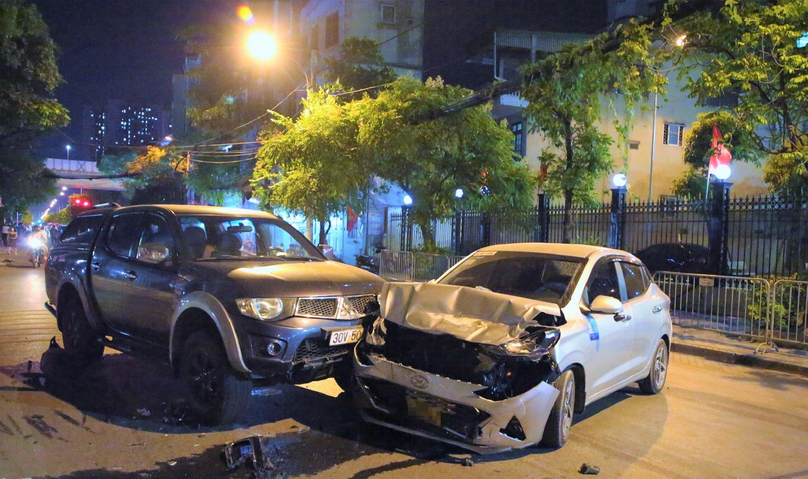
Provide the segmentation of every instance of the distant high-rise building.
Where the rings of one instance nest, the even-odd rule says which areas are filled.
[[[151,105],[145,106],[133,105],[117,100],[111,100],[104,104],[84,107],[83,128],[84,143],[90,148],[86,155],[91,159],[97,159],[106,153],[109,148],[154,144],[171,134],[170,112],[159,106]]]

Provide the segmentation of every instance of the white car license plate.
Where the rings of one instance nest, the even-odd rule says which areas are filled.
[[[354,328],[332,331],[329,340],[329,345],[332,346],[340,345],[358,342],[361,338],[362,334],[364,330],[362,326],[359,326]]]

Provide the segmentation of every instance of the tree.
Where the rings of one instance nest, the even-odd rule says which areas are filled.
[[[564,201],[564,243],[575,240],[572,206],[574,202],[591,202],[596,180],[614,169],[614,163],[609,151],[614,139],[599,131],[604,99],[608,98],[610,108],[616,109],[614,99],[619,93],[624,106],[623,121],[614,123],[620,138],[619,146],[626,143],[633,116],[635,103],[650,91],[663,92],[664,78],[654,67],[661,60],[651,57],[650,27],[630,23],[619,28],[613,36],[602,35],[583,45],[569,45],[559,52],[526,66],[521,94],[529,103],[525,110],[531,132],[541,132],[550,145],[538,156],[543,168],[539,186],[554,196],[561,196]],[[616,49],[609,45],[619,45]]]
[[[429,113],[468,98],[471,92],[462,88],[444,84],[440,78],[420,82],[409,77],[400,77],[379,93],[377,99],[366,96],[351,106],[359,124],[357,159],[367,165],[370,172],[402,188],[414,200],[408,212],[412,221],[420,227],[426,248],[434,247],[434,220],[450,217],[463,204],[475,206],[485,211],[515,211],[530,208],[536,184],[525,165],[517,162],[513,147],[513,136],[505,124],[499,124],[490,117],[490,104],[464,109],[455,114],[428,121],[423,120]],[[462,204],[454,195],[458,187],[465,192]]]
[[[26,211],[28,206],[42,200],[54,193],[54,180],[46,174],[43,159],[33,154],[33,142],[44,132],[52,128],[66,125],[69,120],[67,110],[54,99],[54,89],[63,81],[57,70],[55,57],[56,47],[48,35],[48,29],[35,7],[22,0],[0,0],[0,193],[5,211]]]
[[[124,181],[131,193],[133,204],[153,203],[184,203],[184,176],[188,170],[188,159],[173,147],[148,146],[145,151],[125,150],[103,156],[99,162],[99,170],[107,174],[117,174],[129,176]]]
[[[680,79],[686,80],[686,88],[701,107],[718,98],[734,99],[733,105],[711,117],[700,118],[699,128],[703,131],[714,117],[723,120],[726,130],[733,133],[729,138],[725,135],[725,143],[732,152],[735,159],[756,161],[765,158],[764,179],[773,191],[786,193],[803,192],[808,184],[808,129],[808,48],[804,44],[804,37],[808,31],[808,3],[804,0],[783,0],[776,2],[765,0],[734,1],[724,0],[721,8],[698,12],[677,23],[677,28],[688,32],[686,48],[682,52],[684,62],[693,68],[682,72]],[[691,137],[701,141],[690,147],[696,159],[706,162],[705,142],[702,134]]]
[[[326,70],[323,75],[326,80],[339,85],[349,91],[363,90],[368,88],[387,84],[393,81],[397,76],[396,72],[391,68],[384,65],[384,59],[380,52],[380,45],[376,42],[367,38],[348,37],[340,46],[340,52],[338,56],[325,59]],[[362,97],[358,95],[347,95],[345,99],[357,99]],[[375,89],[369,91],[369,96],[375,96]]]
[[[325,243],[330,217],[349,206],[360,212],[362,207],[359,195],[369,180],[372,172],[367,170],[357,155],[358,122],[349,114],[349,107],[324,90],[308,92],[307,98],[302,101],[303,109],[297,120],[274,112],[274,120],[280,130],[266,130],[262,137],[263,146],[257,155],[258,159],[252,181],[255,186],[255,196],[268,208],[281,207],[316,219],[321,223],[319,243]]]

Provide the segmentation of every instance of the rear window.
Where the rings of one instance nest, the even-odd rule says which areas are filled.
[[[93,215],[91,216],[82,216],[77,218],[70,223],[61,234],[59,238],[60,243],[65,244],[89,244],[98,228],[100,227],[103,220],[103,215]]]

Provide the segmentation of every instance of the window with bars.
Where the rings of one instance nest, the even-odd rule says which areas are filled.
[[[523,134],[523,122],[516,122],[511,125],[511,130],[514,135],[514,141],[513,146],[515,152],[523,156],[524,156],[525,152],[523,151],[524,147]]]
[[[683,142],[684,124],[668,123],[664,123],[663,140],[663,144],[668,145],[678,146],[682,146]]]
[[[328,48],[339,43],[339,12],[334,12],[326,17],[325,24],[325,48]]]
[[[395,8],[393,5],[385,4],[380,4],[380,19],[382,23],[389,24],[394,24],[396,20],[395,15]]]

